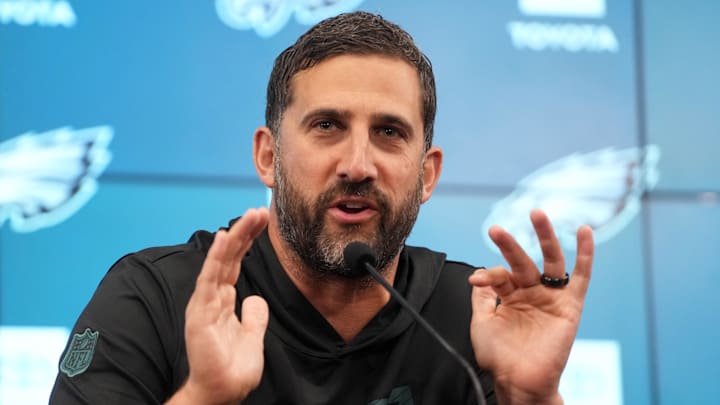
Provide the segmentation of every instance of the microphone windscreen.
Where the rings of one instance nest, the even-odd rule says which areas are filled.
[[[368,263],[374,267],[376,264],[376,258],[374,253],[370,247],[366,244],[361,242],[356,241],[348,244],[344,250],[343,255],[345,263],[352,271],[356,275],[364,274],[365,270],[364,263]]]

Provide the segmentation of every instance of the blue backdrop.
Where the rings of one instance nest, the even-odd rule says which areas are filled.
[[[274,57],[323,16],[356,9],[378,12],[407,29],[434,63],[439,101],[435,140],[447,156],[438,190],[423,208],[409,242],[447,251],[451,258],[488,266],[503,262],[484,236],[489,222],[498,222],[521,233],[526,232],[529,207],[545,207],[562,230],[589,221],[599,237],[595,269],[578,340],[603,343],[573,355],[580,367],[570,368],[562,386],[569,404],[619,403],[636,404],[714,403],[720,395],[720,329],[714,320],[720,301],[713,287],[720,284],[720,164],[715,156],[720,149],[720,27],[720,3],[710,0],[692,2],[604,0],[410,1],[216,0],[98,2],[74,0],[0,0],[0,404],[34,391],[43,403],[42,375],[55,375],[58,351],[41,355],[32,350],[32,337],[44,336],[61,350],[66,334],[108,268],[121,255],[149,246],[183,242],[196,229],[216,229],[248,208],[266,204],[267,192],[255,176],[251,157],[253,129],[264,123],[265,87]],[[85,137],[73,148],[67,144],[86,128]]]

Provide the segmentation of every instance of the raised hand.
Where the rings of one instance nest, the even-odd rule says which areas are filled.
[[[264,208],[248,210],[228,231],[221,230],[217,232],[213,243],[209,250],[186,310],[185,338],[190,371],[187,383],[167,403],[218,404],[237,403],[259,384],[263,368],[263,340],[268,321],[268,308],[266,302],[258,296],[252,296],[245,299],[242,305],[242,323],[236,315],[236,283],[240,273],[241,261],[254,240],[265,227],[268,221],[268,211]]]
[[[501,404],[521,404],[563,403],[558,392],[559,380],[568,358],[579,324],[585,296],[590,279],[594,247],[591,228],[582,226],[577,232],[577,255],[574,269],[567,285],[554,288],[541,283],[541,274],[535,264],[510,234],[496,226],[489,230],[490,237],[499,248],[510,266],[511,272],[500,266],[485,270],[477,270],[468,280],[473,286],[473,315],[471,323],[471,337],[476,358],[480,367],[489,370],[495,378],[496,391]],[[546,214],[539,210],[531,212],[531,219],[539,240],[544,258],[543,271],[546,278],[563,279],[566,273],[565,262],[561,248]],[[501,303],[496,305],[498,297]]]

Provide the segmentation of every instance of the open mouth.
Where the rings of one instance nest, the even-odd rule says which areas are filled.
[[[330,213],[341,223],[356,224],[362,223],[369,220],[378,214],[378,208],[374,201],[366,198],[347,197],[335,200],[331,207]]]
[[[341,202],[336,207],[344,212],[352,214],[361,212],[369,208],[369,205],[359,202]]]

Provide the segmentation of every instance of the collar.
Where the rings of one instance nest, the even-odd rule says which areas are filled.
[[[317,357],[336,357],[351,353],[370,345],[391,339],[406,330],[414,321],[410,314],[402,310],[399,304],[391,299],[351,342],[344,342],[334,329],[295,286],[280,264],[269,238],[266,228],[254,242],[242,263],[241,276],[238,283],[238,300],[253,294],[261,295],[268,303],[270,310],[270,319],[268,331],[295,349]],[[439,276],[445,260],[445,255],[418,248],[406,247],[402,249],[394,283],[394,287],[419,311],[430,296]]]

